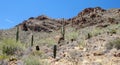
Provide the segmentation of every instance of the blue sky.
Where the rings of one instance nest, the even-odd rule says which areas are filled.
[[[1,0],[0,3],[0,29],[7,29],[11,28],[25,20],[26,20],[30,17],[36,17],[40,15],[46,15],[52,18],[70,18],[75,16],[81,11],[86,8],[91,7],[95,7],[99,6],[105,9],[118,8],[120,8],[120,0]]]

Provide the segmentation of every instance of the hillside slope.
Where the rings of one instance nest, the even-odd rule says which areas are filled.
[[[18,63],[20,60],[20,63],[23,63],[23,65],[26,63],[31,64],[33,60],[34,61],[38,61],[36,62],[33,63],[37,63],[38,62],[38,65],[42,64],[43,65],[88,65],[120,65],[120,20],[120,9],[114,9],[106,10],[99,7],[94,7],[96,8],[87,8],[85,9],[76,16],[72,18],[66,19],[52,19],[44,15],[43,15],[36,17],[31,17],[27,20],[26,20],[21,23],[17,25],[13,28],[8,30],[0,30],[0,41],[1,47],[4,39],[5,40],[10,38],[11,39],[16,39],[17,26],[18,28],[19,26],[19,40],[23,45],[24,46],[25,44],[25,50],[23,50],[22,55],[19,56],[19,54],[14,54],[11,56],[18,56],[14,58],[18,59],[16,61],[12,61],[6,62],[1,61],[1,64],[4,63],[10,63],[14,62]],[[63,25],[63,21],[65,25],[65,40],[62,40],[59,44],[58,41],[60,40],[61,36],[61,30]],[[57,45],[57,54],[55,60],[53,57],[53,46],[56,45]],[[33,45],[31,48],[31,40],[32,34],[34,37]],[[40,50],[38,51],[34,50],[37,49],[34,47],[39,46]],[[35,58],[28,61],[32,61],[31,62],[25,61],[31,58]],[[4,53],[0,52],[0,58],[2,55]],[[0,49],[2,51],[2,47]],[[4,60],[7,58],[3,59]]]

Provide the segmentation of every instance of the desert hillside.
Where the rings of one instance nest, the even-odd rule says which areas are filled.
[[[0,65],[120,65],[120,9],[112,9],[106,10],[99,7],[94,7],[96,8],[87,8],[85,9],[77,15],[75,17],[67,19],[62,18],[60,19],[54,19],[43,15],[36,17],[31,17],[27,20],[25,20],[21,23],[10,29],[6,30],[0,30]]]

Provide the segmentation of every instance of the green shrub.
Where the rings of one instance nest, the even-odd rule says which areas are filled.
[[[103,31],[103,30],[99,28],[95,28],[90,31],[91,35],[91,36],[95,36],[100,35]]]
[[[116,30],[112,29],[113,30],[110,30],[111,35],[112,34],[116,34],[117,33]]]
[[[73,39],[77,39],[77,38],[79,34],[78,32],[74,31],[70,32],[66,34],[66,39],[69,40]]]
[[[36,56],[30,55],[21,59],[24,61],[25,65],[50,65],[49,61],[48,60],[39,58],[39,56]]]
[[[114,39],[116,40],[110,41],[110,42],[106,44],[107,49],[112,49],[113,48],[120,49],[120,38],[118,39]]]
[[[10,57],[5,54],[1,54],[3,55],[0,55],[0,60],[8,59]]]
[[[52,46],[56,43],[55,40],[56,39],[50,38],[46,38],[44,39],[40,39],[39,42],[42,46],[43,45],[47,44],[48,46]],[[35,41],[35,43],[36,43],[36,42]]]
[[[16,40],[12,39],[4,39],[1,44],[0,47],[0,48],[2,51],[2,53],[8,55],[21,54],[24,49],[25,48],[23,44],[19,42],[16,43]]]
[[[42,65],[40,62],[38,57],[34,56],[29,56],[23,59],[23,60],[25,63],[25,65]]]
[[[80,39],[78,43],[78,46],[81,48],[85,48],[86,47],[86,43],[85,39]]]
[[[40,50],[41,51],[34,51],[30,54],[34,56],[40,56],[38,57],[42,59],[47,58],[47,56],[44,52]]]
[[[103,29],[98,28],[94,27],[88,27],[86,28],[85,28],[81,30],[81,34],[80,34],[83,38],[88,39],[89,39],[96,36],[101,35],[99,34],[103,33]]]

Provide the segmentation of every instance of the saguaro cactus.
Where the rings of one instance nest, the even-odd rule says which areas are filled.
[[[54,45],[53,52],[53,58],[57,58],[56,57],[57,45]]]
[[[88,32],[87,39],[89,39],[93,36],[89,33]]]
[[[63,21],[60,22],[62,22],[61,33],[63,40],[65,39],[65,23],[63,18]]]
[[[16,36],[16,42],[18,42],[19,38],[19,27],[17,27]]]
[[[38,51],[40,50],[40,49],[38,45],[36,47],[37,52]]]
[[[33,46],[34,38],[33,34],[32,33],[31,40],[31,48]]]

